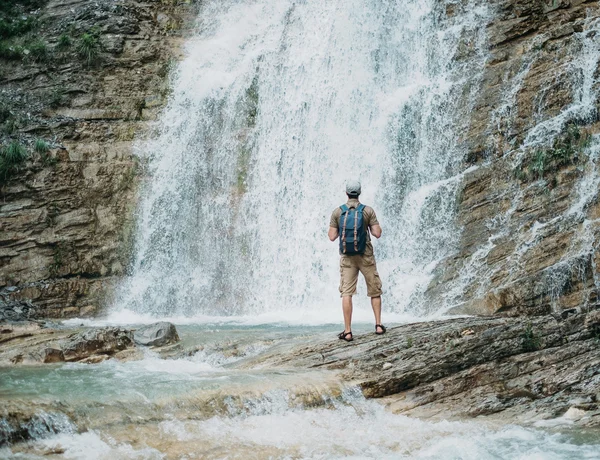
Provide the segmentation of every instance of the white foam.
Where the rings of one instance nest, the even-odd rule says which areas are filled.
[[[110,313],[106,318],[76,318],[65,320],[62,323],[68,326],[128,326],[154,323],[158,321],[167,321],[177,325],[232,325],[249,326],[270,325],[293,326],[315,326],[341,324],[342,320],[341,303],[338,299],[339,306],[328,311],[304,310],[276,311],[253,315],[214,316],[210,315],[178,316],[170,316],[158,317],[151,314],[146,314],[125,310]],[[452,317],[437,313],[427,316],[416,316],[409,314],[383,311],[383,323],[388,324],[403,324],[444,319]],[[371,324],[375,320],[371,308],[354,308],[353,319],[353,324]]]

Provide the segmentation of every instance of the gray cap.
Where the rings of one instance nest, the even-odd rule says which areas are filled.
[[[346,184],[346,193],[349,195],[355,195],[357,196],[361,194],[361,185],[360,181],[356,180],[348,180]]]

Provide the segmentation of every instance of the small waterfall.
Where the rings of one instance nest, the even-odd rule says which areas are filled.
[[[138,152],[148,171],[139,209],[134,259],[129,275],[118,289],[114,308],[156,315],[230,315],[297,310],[318,311],[337,303],[339,277],[337,247],[326,238],[330,213],[345,200],[344,185],[346,178],[359,177],[363,184],[362,202],[374,206],[385,233],[375,247],[388,310],[423,314],[422,296],[435,265],[455,249],[458,233],[454,227],[455,202],[465,153],[458,141],[465,129],[485,60],[485,27],[488,9],[474,0],[461,3],[411,0],[401,2],[286,0],[211,1],[204,3],[198,21],[198,33],[187,44],[187,54],[174,76],[172,99],[156,125],[156,135],[138,145]]]

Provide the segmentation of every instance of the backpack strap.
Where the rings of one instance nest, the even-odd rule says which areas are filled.
[[[358,239],[357,235],[358,231],[358,219],[359,213],[357,209],[354,214],[354,251],[358,253]]]
[[[341,209],[344,216],[341,235],[342,241],[342,252],[346,254],[346,229],[349,211],[349,210],[348,206],[344,204],[344,205],[340,206]]]
[[[358,252],[358,239],[357,235],[358,231],[358,216],[360,212],[361,216],[366,205],[360,204],[359,205],[356,209],[355,215],[354,236],[354,246],[355,252]]]

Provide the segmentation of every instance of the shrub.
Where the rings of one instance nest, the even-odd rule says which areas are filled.
[[[46,43],[43,41],[38,39],[30,43],[27,47],[29,51],[29,55],[33,60],[38,62],[45,61],[48,56],[48,49]]]
[[[9,135],[14,133],[19,127],[19,120],[15,117],[9,117],[4,123],[2,127],[2,132],[5,134]]]
[[[100,46],[98,39],[96,35],[92,33],[84,33],[81,37],[79,41],[77,50],[79,55],[84,61],[87,66],[94,64],[99,56]]]
[[[70,38],[69,35],[63,33],[59,38],[57,44],[57,49],[62,50],[64,50],[70,47],[72,43]]]
[[[57,108],[63,106],[65,103],[65,90],[61,87],[57,87],[52,90],[48,95],[48,103],[51,108]]]
[[[26,148],[17,142],[15,141],[0,150],[0,181],[4,181],[12,175],[26,160],[28,156]]]
[[[3,123],[11,117],[12,115],[9,105],[4,101],[0,100],[0,123]]]
[[[37,24],[36,19],[31,17],[23,18],[25,17],[20,17],[15,19],[11,19],[7,17],[3,17],[5,18],[0,18],[0,37],[5,39],[17,36],[22,35],[34,29]]]
[[[584,151],[589,145],[592,136],[585,130],[573,123],[568,123],[561,135],[557,136],[550,148],[546,150],[537,150],[529,160],[521,164],[515,171],[515,177],[522,181],[537,180],[545,177],[552,173],[555,173],[563,167],[579,162]]]
[[[524,352],[530,352],[538,350],[541,346],[541,340],[539,336],[534,331],[531,323],[528,323],[525,329],[521,335],[522,343],[522,348]]]
[[[11,60],[16,60],[21,59],[24,55],[24,50],[23,46],[17,44],[4,42],[5,41],[0,41],[0,58]]]
[[[35,152],[41,155],[44,155],[48,153],[49,149],[49,145],[42,139],[38,139],[35,141],[34,148]]]

